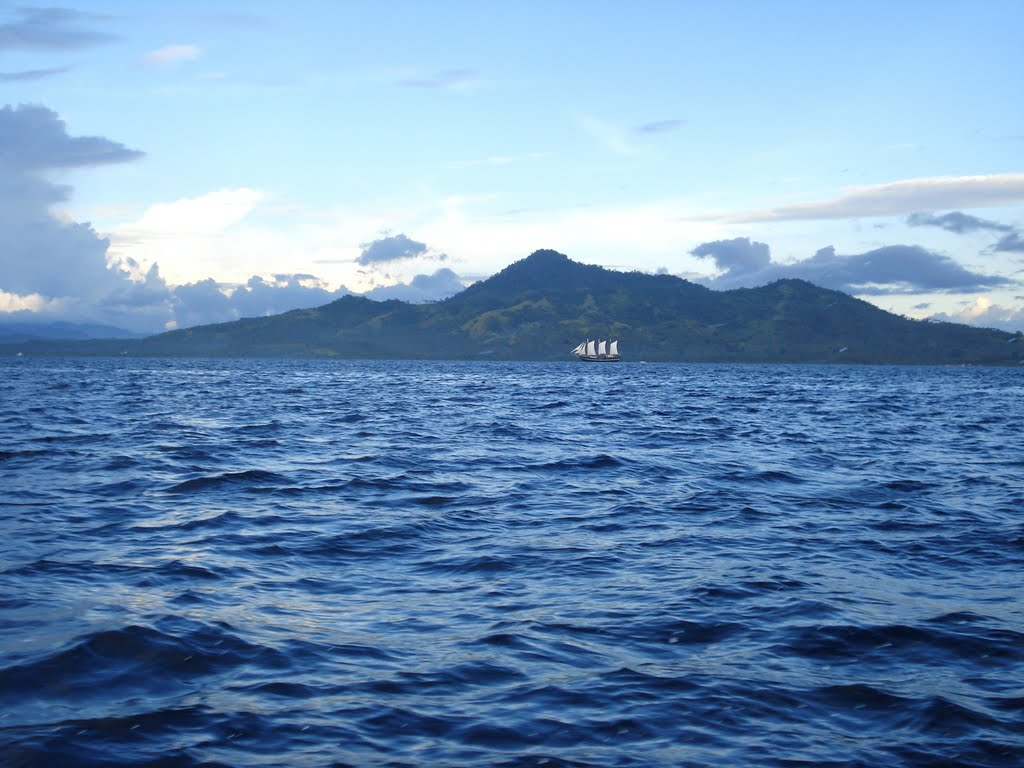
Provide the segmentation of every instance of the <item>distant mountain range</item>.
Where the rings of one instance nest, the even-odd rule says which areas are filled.
[[[0,320],[0,343],[9,342],[16,342],[45,339],[58,340],[113,339],[138,338],[142,335],[127,330],[113,326],[87,323],[75,323],[63,321],[41,322],[26,320]]]
[[[889,313],[861,300],[799,280],[782,280],[759,288],[715,291],[669,275],[618,272],[577,263],[554,251],[541,250],[442,302],[411,304],[395,300],[379,302],[348,295],[321,307],[173,331],[141,339],[73,342],[34,342],[0,345],[0,351],[30,354],[108,354],[142,356],[303,357],[439,359],[567,360],[569,351],[585,338],[619,339],[624,361],[808,362],[971,364],[1016,364],[1024,360],[1024,340],[1020,335],[956,324],[912,320]]]

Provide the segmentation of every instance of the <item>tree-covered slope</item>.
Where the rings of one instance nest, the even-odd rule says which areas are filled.
[[[1024,358],[1020,335],[953,324],[916,321],[893,315],[863,301],[798,280],[783,280],[760,288],[717,292],[673,276],[615,272],[600,267],[579,264],[554,251],[539,251],[445,301],[419,305],[347,296],[319,308],[179,330],[115,345],[123,354],[209,356],[302,356],[363,358],[460,359],[569,359],[568,351],[585,338],[618,338],[625,360],[1015,364]],[[106,345],[34,346],[29,352],[110,354],[112,341]]]

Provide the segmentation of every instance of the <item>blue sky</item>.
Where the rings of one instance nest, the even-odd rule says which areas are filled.
[[[62,7],[0,4],[0,192],[0,223],[10,234],[0,245],[0,311],[152,330],[320,304],[346,291],[421,300],[445,295],[543,247],[614,269],[662,270],[723,289],[793,276],[848,291],[893,311],[1024,330],[1024,103],[1020,98],[1024,3],[1014,2],[647,2],[625,3],[519,2],[69,3]]]

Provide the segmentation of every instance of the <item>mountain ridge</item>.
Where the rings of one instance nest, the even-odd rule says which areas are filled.
[[[61,321],[35,320],[19,317],[14,319],[8,318],[0,319],[0,342],[18,342],[38,340],[80,340],[120,338],[118,339],[139,338],[143,335],[115,326],[96,323]]]
[[[555,250],[541,249],[443,301],[416,305],[393,299],[381,302],[349,294],[317,308],[170,331],[136,341],[26,344],[25,351],[40,354],[117,354],[159,356],[293,357],[564,360],[583,338],[619,338],[624,360],[732,362],[954,363],[1018,364],[1024,357],[1020,334],[953,324],[913,320],[888,313],[862,300],[797,279],[782,279],[761,287],[716,291],[674,276],[618,271],[576,262]]]

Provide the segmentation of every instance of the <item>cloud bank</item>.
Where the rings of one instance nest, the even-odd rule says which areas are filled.
[[[949,322],[962,323],[983,327],[994,328],[1010,332],[1018,332],[1024,329],[1024,309],[1011,309],[994,304],[988,297],[977,297],[972,303],[960,311],[951,314],[943,313],[932,315],[930,319]]]
[[[1002,276],[981,274],[965,269],[949,257],[918,246],[906,245],[886,246],[860,254],[840,255],[831,246],[821,249],[808,259],[789,264],[772,262],[768,245],[744,238],[703,243],[691,252],[695,257],[712,259],[722,274],[700,282],[716,289],[726,289],[757,286],[785,278],[803,279],[820,286],[856,295],[877,295],[931,293],[967,293],[1015,285],[1015,281]]]
[[[87,224],[63,221],[52,214],[51,206],[68,200],[70,190],[49,180],[46,175],[51,171],[134,161],[144,155],[103,137],[70,137],[64,124],[53,111],[38,105],[0,108],[0,204],[0,230],[5,234],[0,250],[0,290],[17,295],[37,294],[51,298],[81,296],[95,299],[116,292],[128,278],[125,273],[107,268],[106,255],[108,243]]]
[[[350,293],[344,286],[332,291],[323,286],[315,276],[304,274],[279,274],[270,279],[254,276],[243,286],[225,286],[209,278],[169,289],[176,327],[183,327],[218,322],[228,322],[244,317],[256,317],[278,314],[291,310],[321,306]]]
[[[244,285],[228,285],[208,279],[170,286],[160,272],[160,258],[172,255],[164,245],[202,242],[243,219],[262,196],[253,189],[225,190],[150,207],[140,219],[114,233],[120,244],[129,243],[145,262],[127,255],[112,254],[111,244],[88,224],[66,220],[53,212],[53,207],[69,200],[70,188],[52,182],[48,176],[55,171],[137,161],[144,154],[101,136],[72,137],[56,113],[39,105],[0,108],[0,286],[0,313],[8,317],[102,323],[142,332],[279,313],[292,309],[320,306],[350,292],[344,286],[332,290],[310,274],[278,274],[271,277],[252,276]],[[442,298],[462,289],[462,284],[451,270],[440,270],[432,275],[418,275],[409,283],[376,289],[376,297],[421,301]],[[369,265],[430,254],[427,245],[397,234],[365,245],[361,259]]]
[[[401,283],[394,285],[375,288],[363,294],[368,298],[379,301],[394,299],[414,303],[419,303],[447,298],[463,290],[465,286],[460,278],[450,268],[440,268],[431,275],[421,274],[416,276],[408,283]]]
[[[911,179],[882,184],[853,187],[840,195],[829,199],[784,205],[768,209],[713,215],[702,217],[707,220],[742,223],[799,220],[820,220],[899,215],[925,210],[960,208],[981,208],[1015,204],[1024,200],[1024,173],[1006,173],[989,175]]]

